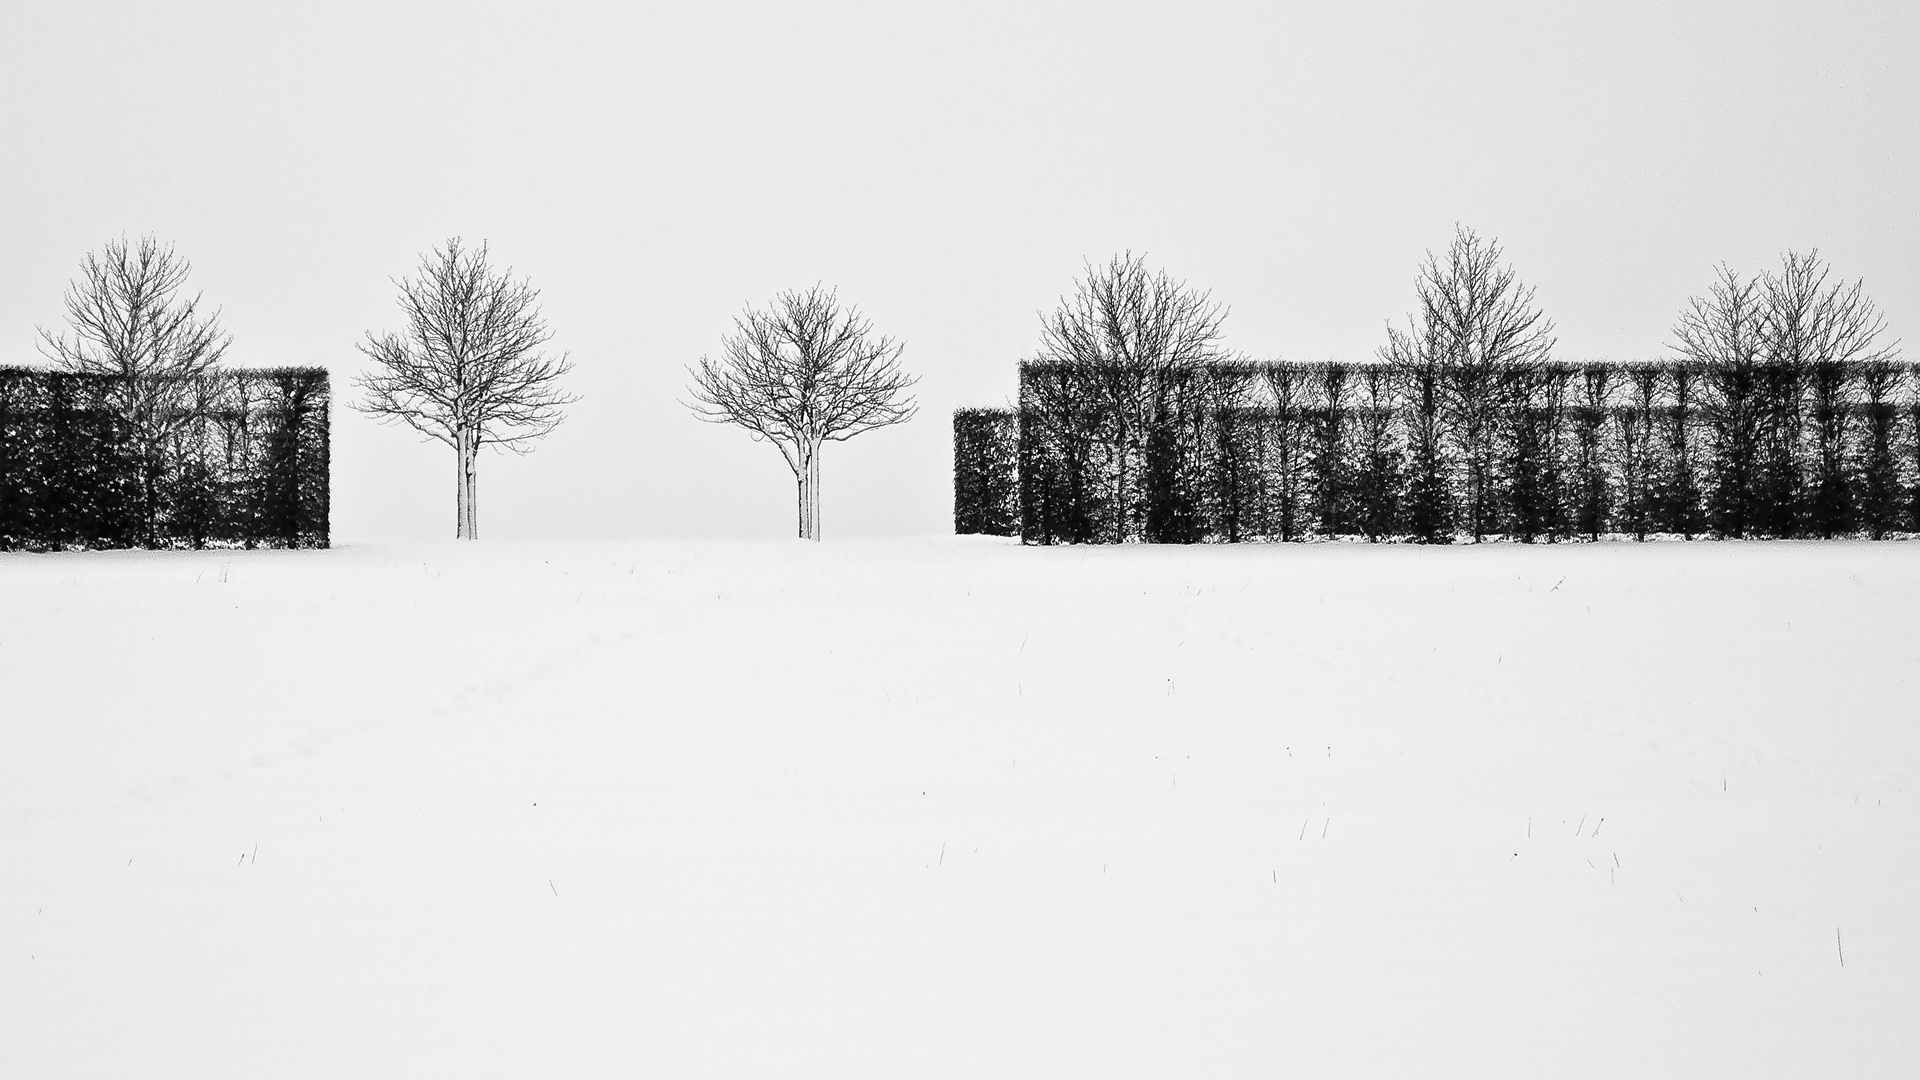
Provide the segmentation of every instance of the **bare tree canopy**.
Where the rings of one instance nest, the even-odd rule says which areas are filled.
[[[1219,342],[1227,310],[1206,292],[1192,289],[1162,272],[1150,272],[1143,257],[1129,252],[1112,257],[1103,267],[1089,264],[1072,297],[1064,297],[1052,315],[1044,318],[1040,360],[1076,363],[1123,372],[1158,373],[1201,366],[1225,358]]]
[[[1764,291],[1762,282],[1746,279],[1725,264],[1716,268],[1716,278],[1705,297],[1690,297],[1673,330],[1675,352],[1711,371],[1752,368],[1762,362],[1764,349],[1762,326]]]
[[[798,489],[798,534],[802,539],[820,540],[820,451],[823,444],[910,420],[917,408],[907,391],[918,380],[900,370],[903,343],[876,334],[871,324],[856,308],[841,308],[835,292],[817,285],[804,292],[785,291],[765,310],[748,309],[735,320],[735,332],[723,336],[719,359],[703,356],[691,370],[690,407],[703,420],[740,426],[776,447],[796,477]]]
[[[1869,451],[1861,461],[1849,449],[1867,406],[1868,385],[1898,354],[1898,342],[1882,343],[1885,321],[1864,291],[1864,281],[1826,283],[1829,271],[1816,252],[1787,252],[1778,273],[1763,275],[1760,285],[1764,298],[1761,332],[1771,364],[1783,372],[1791,372],[1795,389],[1804,389],[1808,406],[1804,436],[1790,449],[1782,438],[1767,440],[1782,451],[1769,453],[1768,478],[1776,489],[1788,488],[1807,473],[1807,489],[1790,520],[1774,522],[1776,530],[1809,531],[1823,538],[1853,533],[1862,522],[1862,511],[1871,532],[1886,515],[1873,507],[1885,501],[1885,493],[1874,494],[1868,476],[1887,477],[1886,453]]]
[[[70,333],[58,335],[41,327],[38,348],[57,369],[80,374],[119,376],[107,393],[140,459],[140,515],[143,525],[142,542],[152,545],[157,539],[161,479],[167,442],[199,413],[209,387],[196,377],[216,366],[232,341],[219,325],[219,311],[202,312],[200,295],[184,296],[183,288],[192,266],[172,248],[147,234],[132,243],[124,237],[107,241],[100,252],[85,255],[79,278],[68,286],[64,301]]]
[[[540,350],[552,337],[538,305],[539,294],[527,281],[490,267],[486,243],[473,250],[456,237],[422,257],[418,278],[396,280],[407,328],[401,333],[369,334],[357,347],[376,367],[356,379],[367,395],[355,408],[384,421],[398,421],[457,450],[456,537],[477,540],[477,453],[487,444],[525,453],[564,419],[562,407],[578,399],[559,388],[559,379],[572,369],[566,354],[550,355]]]
[[[1455,368],[1517,369],[1546,360],[1554,344],[1553,326],[1537,305],[1533,288],[1521,283],[1512,267],[1502,263],[1504,253],[1496,240],[1483,240],[1470,228],[1459,226],[1443,261],[1430,252],[1415,281],[1420,310],[1411,321],[1432,331],[1442,365]]]
[[[1128,536],[1131,515],[1130,462],[1144,450],[1136,445],[1143,433],[1153,429],[1172,404],[1171,397],[1186,381],[1178,377],[1230,358],[1219,342],[1227,310],[1205,291],[1193,289],[1162,271],[1150,272],[1143,257],[1126,251],[1100,266],[1089,264],[1072,297],[1063,297],[1051,316],[1045,316],[1037,362],[1072,370],[1095,387],[1115,429],[1116,543]]]
[[[203,372],[219,361],[232,340],[219,326],[219,311],[202,314],[199,294],[187,298],[180,293],[192,265],[149,234],[130,244],[124,237],[106,242],[100,254],[88,253],[82,261],[80,279],[70,285],[63,299],[72,336],[40,330],[39,350],[59,368],[72,372],[129,376],[188,376]]]
[[[1722,264],[1706,297],[1692,296],[1675,324],[1673,350],[1700,370],[1707,393],[1700,404],[1716,448],[1711,507],[1715,525],[1725,536],[1742,537],[1754,531],[1775,535],[1797,535],[1806,530],[1825,537],[1852,530],[1857,499],[1851,463],[1844,454],[1867,370],[1897,357],[1898,342],[1883,344],[1884,320],[1864,291],[1864,281],[1828,283],[1829,271],[1816,252],[1788,252],[1779,270],[1748,279]],[[1814,473],[1811,493],[1801,491],[1807,470]],[[1807,415],[1802,415],[1802,398],[1810,398]]]
[[[1477,541],[1487,532],[1495,512],[1491,504],[1500,422],[1528,392],[1554,347],[1553,326],[1537,305],[1533,288],[1521,283],[1496,241],[1482,239],[1470,229],[1459,225],[1443,259],[1430,252],[1415,277],[1419,310],[1410,315],[1406,332],[1389,326],[1389,342],[1381,354],[1399,373],[1405,392],[1418,403],[1412,486],[1416,505],[1445,488],[1451,448],[1467,469],[1466,510],[1469,528]],[[1451,519],[1450,508],[1436,505],[1419,509],[1422,535],[1437,535]]]
[[[1870,363],[1890,360],[1898,355],[1898,342],[1880,344],[1886,322],[1864,290],[1864,279],[1826,284],[1829,270],[1816,251],[1785,253],[1779,273],[1764,274],[1757,286],[1764,302],[1759,331],[1771,362],[1795,366]]]

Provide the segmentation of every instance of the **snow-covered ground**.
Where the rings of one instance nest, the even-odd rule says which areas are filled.
[[[1347,545],[1038,549],[974,537],[942,540],[361,546],[327,551],[0,555],[0,1074],[9,1077],[626,1077],[1913,1076],[1920,1067],[1920,544],[1631,544],[1433,549]]]

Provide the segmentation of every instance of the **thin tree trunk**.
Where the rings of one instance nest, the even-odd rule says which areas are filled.
[[[468,454],[464,468],[467,492],[466,511],[466,530],[467,540],[478,540],[477,513],[477,458],[479,447],[479,433],[475,432],[469,436]]]
[[[798,511],[798,535],[801,539],[817,541],[821,540],[820,517],[820,447],[801,445],[801,462],[796,471]]]
[[[477,519],[476,462],[478,446],[477,432],[462,428],[456,431],[457,482],[456,493],[456,539],[477,540]]]
[[[467,435],[463,428],[455,430],[456,472],[456,539],[466,539],[467,519],[467,473],[465,468]]]
[[[804,462],[796,473],[797,517],[798,524],[797,535],[800,539],[812,539],[810,506],[811,498],[811,481],[810,465]]]
[[[810,496],[810,518],[812,525],[812,538],[815,542],[822,540],[823,534],[821,487],[821,470],[820,449],[817,445],[810,455],[811,467]]]

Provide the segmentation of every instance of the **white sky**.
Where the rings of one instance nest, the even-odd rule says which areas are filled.
[[[923,376],[919,419],[827,452],[826,536],[948,530],[951,409],[1006,401],[1044,310],[1070,289],[1083,260],[1130,248],[1231,305],[1229,345],[1260,357],[1367,359],[1411,303],[1413,269],[1460,221],[1498,239],[1556,321],[1563,358],[1651,356],[1662,350],[1676,311],[1722,259],[1754,272],[1789,248],[1818,247],[1845,277],[1864,277],[1896,336],[1913,337],[1920,309],[1916,224],[1920,18],[1909,4],[1002,4],[527,5],[7,4],[0,30],[0,363],[35,362],[34,327],[60,325],[60,295],[82,255],[121,231],[174,241],[234,336],[237,363],[326,365],[345,404],[363,331],[398,327],[390,281],[448,235],[489,240],[497,258],[533,278],[585,401],[532,456],[482,461],[482,536],[789,535],[793,484],[774,450],[686,414],[684,365],[715,345],[743,305],[822,280],[907,344],[906,365]],[[334,524],[339,541],[452,535],[453,455],[340,407],[334,419]]]

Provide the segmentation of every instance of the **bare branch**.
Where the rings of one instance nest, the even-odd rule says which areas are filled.
[[[200,313],[201,297],[179,295],[192,266],[169,245],[163,246],[149,234],[130,244],[125,237],[108,241],[100,254],[88,253],[81,264],[81,279],[70,285],[64,297],[71,337],[40,329],[38,348],[60,369],[74,372],[139,377],[183,377],[202,373],[217,363],[230,345],[231,337],[219,328],[219,312]]]
[[[69,285],[63,300],[71,333],[59,335],[40,327],[38,349],[58,369],[77,373],[121,376],[114,389],[119,409],[144,449],[151,453],[191,415],[186,398],[194,378],[218,364],[232,340],[219,326],[219,312],[201,313],[201,296],[184,297],[181,292],[192,265],[148,234],[131,243],[124,237],[107,241],[99,254],[88,253],[82,261],[80,278]]]
[[[1042,341],[1036,359],[1039,365],[1075,373],[1068,383],[1092,385],[1115,450],[1115,542],[1124,540],[1130,529],[1129,485],[1130,459],[1139,453],[1138,440],[1173,407],[1178,390],[1196,370],[1230,359],[1220,340],[1227,310],[1208,294],[1147,268],[1144,257],[1126,251],[1097,267],[1089,262],[1073,296],[1063,297],[1052,315],[1043,317]]]
[[[854,308],[841,309],[835,292],[816,285],[804,292],[784,291],[767,310],[748,309],[734,320],[734,333],[723,336],[719,359],[703,355],[691,369],[690,409],[703,420],[739,426],[776,447],[800,484],[800,536],[819,539],[818,460],[820,445],[910,420],[918,408],[907,392],[918,381],[898,366],[904,344],[875,334],[872,324]]]
[[[366,395],[354,408],[384,422],[398,422],[457,449],[462,472],[458,493],[459,535],[470,538],[478,532],[473,493],[474,456],[480,447],[493,444],[523,454],[564,419],[563,407],[579,399],[559,387],[559,380],[573,368],[567,355],[540,352],[552,337],[538,306],[539,294],[528,282],[490,267],[486,243],[469,250],[457,236],[421,259],[418,278],[395,280],[406,327],[402,333],[369,334],[357,347],[375,366],[355,379]]]
[[[1419,307],[1405,332],[1389,327],[1389,343],[1380,353],[1395,373],[1411,409],[1415,531],[1427,539],[1439,539],[1450,525],[1452,508],[1444,504],[1455,459],[1466,469],[1465,509],[1470,532],[1479,541],[1494,521],[1493,494],[1496,450],[1502,424],[1526,398],[1548,363],[1555,342],[1552,324],[1537,305],[1533,288],[1522,284],[1496,243],[1460,226],[1443,259],[1430,253],[1415,278]]]

